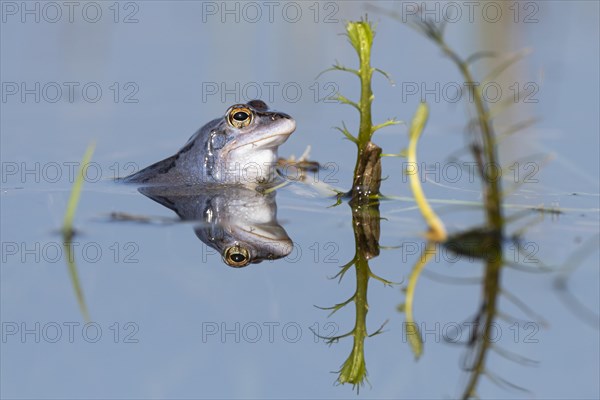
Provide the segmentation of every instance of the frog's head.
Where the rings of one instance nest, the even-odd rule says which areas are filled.
[[[262,100],[253,100],[245,104],[237,104],[230,107],[222,119],[218,120],[217,128],[211,130],[209,142],[209,154],[216,156],[215,161],[220,164],[215,174],[220,174],[226,171],[241,173],[243,179],[260,183],[269,180],[275,163],[277,159],[277,147],[284,143],[296,127],[296,122],[292,117],[284,113],[269,110],[267,105]],[[232,179],[216,176],[221,181],[229,181]]]
[[[264,260],[274,260],[282,258],[290,254],[293,248],[293,243],[283,228],[277,224],[266,224],[253,226],[233,225],[225,226],[231,231],[209,244],[213,245],[221,251],[222,259],[228,266],[236,268],[244,267],[252,263],[258,263]]]

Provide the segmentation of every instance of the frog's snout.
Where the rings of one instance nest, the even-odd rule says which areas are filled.
[[[280,122],[282,125],[281,130],[283,134],[291,134],[296,128],[296,121],[290,115],[283,113],[272,114],[271,120],[274,121],[280,120]]]
[[[294,119],[289,115],[288,114],[279,112],[280,113],[275,114],[277,118],[280,118],[292,120]]]

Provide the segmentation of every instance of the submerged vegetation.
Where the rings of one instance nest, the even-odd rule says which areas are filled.
[[[380,157],[385,156],[405,157],[416,168],[406,171],[414,199],[428,227],[423,236],[428,241],[411,272],[404,290],[406,301],[397,308],[405,315],[405,335],[416,359],[420,358],[424,350],[424,344],[414,313],[414,300],[418,278],[441,246],[483,265],[483,274],[479,281],[482,292],[480,305],[470,322],[474,328],[468,340],[464,342],[468,352],[464,366],[468,376],[461,398],[478,398],[477,388],[481,377],[486,376],[492,382],[500,386],[526,392],[527,390],[493,373],[485,364],[490,350],[507,359],[523,365],[536,365],[535,361],[501,348],[492,341],[494,324],[501,317],[508,321],[519,320],[497,310],[501,295],[533,320],[543,321],[519,299],[501,286],[501,273],[506,266],[527,270],[532,270],[508,261],[504,249],[508,240],[521,251],[519,239],[522,232],[516,232],[509,239],[505,233],[506,219],[503,212],[503,191],[500,178],[495,167],[500,165],[497,148],[499,141],[492,119],[508,105],[500,103],[490,110],[479,85],[467,85],[473,104],[475,118],[466,124],[470,139],[467,145],[475,162],[481,184],[485,224],[448,235],[443,222],[430,205],[421,186],[417,169],[417,144],[429,117],[429,109],[426,103],[420,104],[410,124],[407,149],[398,154],[383,154],[380,148],[372,142],[372,135],[381,128],[400,123],[393,118],[378,125],[372,125],[371,107],[373,99],[371,80],[374,72],[380,72],[387,78],[387,73],[371,67],[370,56],[375,34],[372,24],[366,19],[348,22],[346,26],[346,34],[359,59],[359,68],[355,70],[336,63],[331,69],[351,73],[359,77],[361,93],[359,102],[355,102],[340,94],[336,97],[339,103],[352,106],[360,113],[359,133],[355,136],[345,124],[337,129],[357,146],[357,159],[349,194],[355,240],[355,255],[334,277],[340,280],[352,269],[356,276],[356,290],[349,299],[326,309],[332,314],[351,303],[355,303],[356,317],[354,328],[344,335],[326,338],[330,344],[349,336],[353,337],[354,343],[350,354],[338,372],[337,383],[349,383],[358,389],[365,382],[367,371],[364,351],[366,338],[381,333],[384,324],[372,334],[368,334],[366,320],[368,308],[367,291],[370,278],[375,278],[388,286],[393,283],[374,274],[368,261],[379,255],[380,216],[379,211],[381,171]],[[457,68],[465,82],[476,82],[471,67],[478,59],[495,56],[489,52],[479,52],[463,59],[444,40],[444,26],[422,19],[416,19],[412,26],[436,44]],[[498,76],[527,52],[521,52],[502,62],[483,82]],[[516,124],[504,134],[507,135],[528,127],[530,122]],[[550,271],[539,261],[534,271]],[[529,213],[549,211],[543,208],[530,207]],[[508,217],[512,221],[527,215],[522,213]]]

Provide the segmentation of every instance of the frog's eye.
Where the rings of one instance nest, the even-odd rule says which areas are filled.
[[[233,106],[228,114],[228,121],[230,125],[236,128],[242,128],[247,126],[251,123],[253,116],[252,112],[249,108],[245,107],[239,107]]]
[[[250,260],[248,250],[240,246],[231,246],[226,249],[224,253],[223,258],[226,264],[232,267],[237,267],[235,268],[244,267],[249,264]]]

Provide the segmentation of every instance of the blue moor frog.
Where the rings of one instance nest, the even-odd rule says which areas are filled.
[[[154,185],[240,184],[251,187],[271,181],[274,175],[278,146],[285,142],[296,126],[295,120],[287,114],[269,110],[267,105],[261,100],[253,100],[245,104],[238,104],[231,106],[223,117],[212,120],[197,131],[175,155],[151,165],[123,179],[124,182]]]

